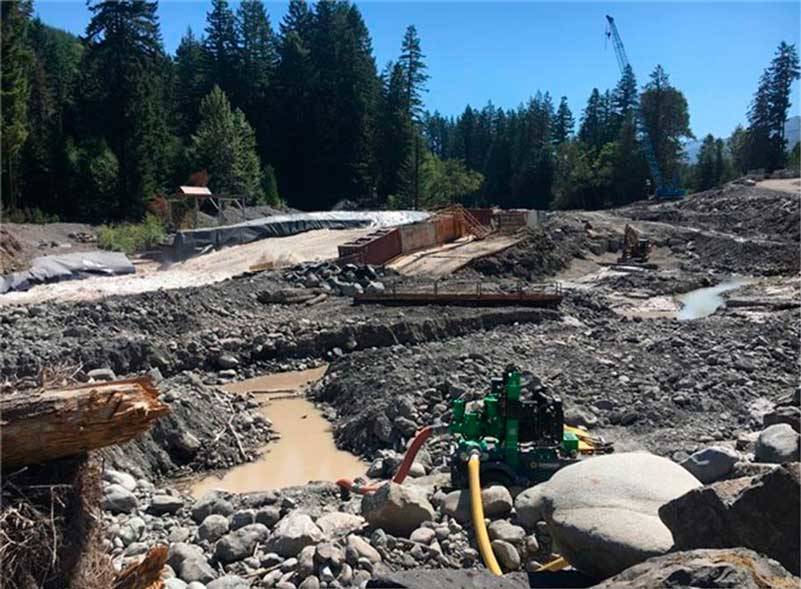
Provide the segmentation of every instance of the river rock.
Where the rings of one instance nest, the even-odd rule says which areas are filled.
[[[255,520],[257,523],[261,523],[271,528],[281,519],[280,509],[275,506],[267,506],[261,508],[256,511]]]
[[[127,546],[139,540],[146,527],[145,521],[139,517],[131,517],[120,529],[119,536],[122,540],[124,545]]]
[[[654,557],[635,565],[595,586],[594,589],[673,589],[677,587],[729,588],[746,589],[782,589],[799,586],[799,579],[795,578],[777,562],[745,548],[732,548],[728,549],[699,549],[690,551],[676,552]]]
[[[167,562],[175,572],[176,576],[188,583],[194,582],[207,583],[216,578],[217,574],[207,561],[201,548],[192,544],[182,543],[174,543],[169,549]]]
[[[659,514],[672,533],[676,549],[681,550],[705,547],[722,548],[741,546],[755,550],[777,560],[792,573],[799,574],[801,570],[798,523],[801,518],[801,469],[798,463],[784,465],[764,475],[724,481],[692,490],[660,507]]]
[[[312,520],[308,514],[296,510],[288,514],[279,521],[266,545],[266,549],[285,557],[297,556],[304,547],[321,542],[324,538],[321,530]]]
[[[355,531],[359,530],[364,526],[366,522],[364,518],[360,516],[343,512],[332,512],[324,515],[317,519],[316,524],[326,537],[332,538],[339,536],[344,536]]]
[[[526,534],[524,528],[512,524],[508,521],[504,520],[497,520],[490,523],[488,527],[488,533],[491,540],[502,540],[517,545],[523,542]]]
[[[229,520],[225,516],[218,514],[211,514],[204,519],[199,526],[197,532],[198,538],[211,542],[215,542],[229,531]]]
[[[505,516],[511,511],[513,504],[511,495],[507,488],[500,485],[495,485],[482,489],[481,493],[485,517],[492,519]],[[466,523],[471,520],[470,501],[470,494],[467,489],[452,491],[445,496],[442,508],[444,513],[462,523]]]
[[[508,542],[501,540],[493,540],[491,543],[491,547],[501,567],[507,571],[512,571],[516,570],[520,567],[521,561],[520,556],[515,547]]]
[[[363,537],[353,534],[347,537],[347,548],[355,554],[357,560],[365,557],[371,563],[376,564],[382,560],[380,553],[366,540]]]
[[[215,547],[215,557],[223,563],[229,563],[236,562],[252,555],[255,547],[257,543],[263,543],[269,535],[269,529],[262,524],[256,523],[245,526],[226,535],[219,540]]]
[[[208,516],[212,514],[219,514],[227,517],[233,513],[233,506],[227,499],[228,493],[217,490],[212,490],[205,494],[192,505],[191,512],[192,518],[196,523],[200,523]]]
[[[547,522],[549,533],[558,546],[558,550],[574,567],[591,576],[606,578],[650,557],[667,552],[673,544],[671,533],[659,518],[658,509],[665,503],[701,485],[687,470],[665,458],[640,452],[607,455],[587,459],[561,469],[548,481],[525,491],[518,496],[515,504],[518,518],[525,526],[532,528],[541,518]]]
[[[250,582],[236,575],[226,575],[207,584],[206,589],[248,589],[252,586]]]
[[[801,436],[788,423],[780,423],[770,426],[763,430],[758,437],[755,449],[755,461],[760,462],[780,464],[799,460],[799,449],[801,441]]]
[[[176,577],[172,577],[164,580],[164,586],[163,584],[164,589],[188,589],[188,584],[184,581]]]
[[[361,506],[364,517],[374,527],[381,528],[391,534],[406,537],[425,521],[434,521],[436,512],[422,491],[414,487],[401,485],[391,482],[383,485],[374,493],[363,496]]]
[[[718,480],[730,473],[732,469],[739,459],[739,454],[733,449],[723,446],[712,446],[696,452],[680,463],[685,468],[702,483],[707,484]]]
[[[136,489],[137,485],[136,479],[131,475],[127,473],[110,469],[106,469],[103,473],[103,480],[112,484],[118,484],[127,490],[132,492]]]
[[[436,533],[434,529],[427,527],[421,527],[411,532],[409,539],[412,541],[420,543],[425,545],[429,545],[436,537]]]
[[[231,515],[229,519],[231,529],[235,530],[250,524],[256,523],[255,516],[255,511],[251,509],[246,510],[238,510]],[[262,521],[257,523],[263,523]]]
[[[136,509],[138,505],[138,501],[135,495],[121,485],[117,484],[111,484],[104,489],[103,496],[103,508],[107,511],[114,513],[130,513]]]
[[[184,503],[180,497],[163,494],[152,496],[148,512],[155,515],[174,514],[183,507]]]

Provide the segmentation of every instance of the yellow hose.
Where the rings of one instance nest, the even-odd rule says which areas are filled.
[[[468,463],[469,483],[472,520],[480,553],[487,569],[495,575],[501,576],[502,572],[493,552],[489,539],[487,530],[485,525],[479,474],[479,455],[474,453],[470,457]]]

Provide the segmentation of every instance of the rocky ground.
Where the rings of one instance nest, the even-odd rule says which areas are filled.
[[[477,399],[486,392],[489,380],[510,362],[524,370],[528,391],[543,389],[565,401],[567,419],[613,441],[619,453],[639,449],[690,478],[667,496],[669,475],[654,475],[655,497],[645,509],[658,537],[709,538],[680,545],[685,552],[659,557],[669,547],[628,538],[617,545],[633,547],[625,554],[607,553],[594,536],[569,537],[572,503],[539,502],[560,491],[486,488],[484,502],[493,547],[505,571],[530,571],[580,541],[607,555],[605,570],[584,569],[583,587],[619,573],[621,586],[646,587],[697,576],[699,568],[721,561],[743,586],[787,586],[754,581],[753,570],[780,580],[800,571],[786,553],[753,538],[788,534],[779,519],[758,530],[738,514],[758,506],[767,513],[772,501],[761,496],[719,517],[720,529],[681,528],[677,522],[698,522],[710,493],[722,495],[731,484],[798,495],[796,470],[778,475],[775,464],[798,461],[799,248],[798,226],[801,203],[797,195],[741,186],[695,195],[678,203],[639,203],[616,211],[555,213],[514,248],[475,262],[440,285],[465,289],[477,282],[502,291],[557,278],[567,287],[560,310],[352,306],[349,296],[358,291],[428,287],[427,279],[405,278],[368,267],[337,268],[324,262],[242,276],[214,285],[74,303],[49,303],[0,309],[0,373],[9,388],[37,387],[46,371],[60,366],[79,380],[150,373],[173,411],[143,438],[105,453],[105,547],[118,566],[137,559],[155,542],[170,543],[168,588],[303,587],[396,586],[447,586],[447,571],[480,567],[465,495],[449,489],[447,438],[434,437],[419,456],[407,484],[387,486],[373,497],[343,496],[332,482],[254,494],[214,493],[198,500],[186,495],[182,478],[191,473],[222,469],[250,459],[276,434],[254,398],[226,393],[219,385],[269,372],[302,369],[329,362],[328,374],[308,392],[331,422],[337,445],[369,460],[369,478],[390,478],[414,432],[423,425],[448,422],[453,398]],[[678,294],[724,282],[734,274],[749,277],[750,283],[726,294],[731,304],[702,319],[677,321]],[[656,270],[613,269],[627,222],[655,243]],[[506,586],[528,586],[524,577],[510,577]],[[671,512],[658,509],[682,498]],[[778,559],[779,564],[745,549]]]

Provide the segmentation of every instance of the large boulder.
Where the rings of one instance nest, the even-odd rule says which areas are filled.
[[[777,560],[792,573],[799,574],[801,545],[799,541],[799,526],[801,495],[801,469],[798,462],[782,466],[760,476],[723,481],[693,490],[665,504],[659,511],[659,515],[673,534],[676,549],[747,547]]]
[[[178,542],[171,545],[169,549],[167,562],[174,571],[177,577],[188,583],[197,582],[205,584],[215,579],[217,575],[215,571],[208,562],[201,548],[192,544]]]
[[[545,521],[559,553],[580,571],[597,578],[605,578],[616,574],[650,557],[667,552],[674,545],[671,533],[658,517],[659,506],[701,485],[687,470],[667,459],[646,453],[624,453],[591,458],[561,469],[550,480],[520,494],[516,502],[517,515],[521,523],[531,529],[541,518]]]
[[[685,468],[702,483],[707,484],[718,480],[730,473],[739,459],[739,455],[736,450],[723,446],[713,446],[697,451],[680,463]]]
[[[138,501],[135,495],[120,484],[111,484],[106,487],[103,493],[103,508],[107,511],[114,513],[132,513],[138,506]]]
[[[381,486],[375,493],[363,496],[361,506],[362,512],[368,523],[374,527],[381,528],[393,535],[407,537],[425,521],[433,521],[435,517],[435,510],[426,497],[424,492],[417,488],[410,486],[404,486],[391,482]]]
[[[258,523],[247,525],[232,532],[222,537],[215,545],[215,557],[220,561],[226,564],[239,561],[252,555],[257,544],[262,543],[266,540],[269,534],[269,530],[265,525]]]
[[[801,436],[788,423],[777,423],[766,428],[759,435],[755,449],[755,461],[760,462],[780,464],[799,461],[799,448],[801,448]]]
[[[284,557],[293,557],[299,554],[304,547],[321,542],[324,538],[321,530],[312,520],[308,514],[296,510],[288,514],[278,522],[266,546],[267,551],[274,552]]]
[[[733,548],[731,549],[701,549],[683,552],[676,552],[648,559],[597,585],[592,589],[673,589],[679,587],[701,587],[709,589],[786,589],[799,586],[799,579],[795,578],[777,562],[745,548]]]
[[[492,519],[505,516],[510,512],[513,506],[513,501],[510,493],[507,488],[500,485],[494,485],[481,490],[481,494],[485,517]],[[451,491],[445,496],[442,507],[444,513],[454,518],[461,523],[467,523],[471,520],[470,499],[470,494],[467,489]]]

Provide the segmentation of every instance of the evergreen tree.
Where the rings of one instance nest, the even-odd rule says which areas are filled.
[[[180,43],[176,51],[175,62],[175,69],[176,87],[175,91],[177,124],[177,130],[180,136],[187,137],[196,129],[198,122],[198,111],[200,102],[210,89],[210,85],[205,73],[205,56],[202,41],[196,38],[190,27],[181,39]]]
[[[239,53],[237,43],[236,18],[227,0],[211,0],[211,10],[207,13],[204,44],[205,56],[205,72],[209,85],[216,84],[227,94],[236,96],[237,89],[236,85]]]
[[[799,57],[795,46],[782,41],[777,49],[770,68],[770,125],[774,135],[777,139],[776,160],[774,164],[778,167],[784,164],[784,155],[786,148],[785,125],[790,104],[790,96],[793,82],[799,79],[801,72],[799,68]]]
[[[239,53],[236,87],[238,103],[255,130],[262,160],[266,162],[269,158],[269,114],[271,107],[269,100],[269,90],[277,63],[275,40],[269,19],[261,0],[243,0],[237,11],[237,44]]]
[[[709,133],[703,141],[699,152],[698,159],[695,169],[695,186],[696,190],[701,191],[707,190],[717,185],[720,177],[718,168],[716,164],[716,149],[715,138]]]
[[[263,199],[261,170],[255,143],[255,135],[241,110],[232,111],[229,100],[223,91],[216,84],[210,93],[201,102],[199,113],[200,124],[191,141],[191,156],[196,170],[205,169],[209,175],[209,185],[214,193],[235,196],[245,196],[253,201],[258,202]]]
[[[635,116],[638,100],[638,93],[636,79],[630,65],[626,65],[622,76],[612,94],[612,106],[616,119],[613,134],[616,134],[620,127],[627,118]]]
[[[575,124],[573,116],[568,104],[566,96],[562,96],[555,117],[553,133],[554,144],[558,146],[571,138]]]
[[[280,194],[293,206],[300,206],[314,198],[311,182],[311,161],[315,134],[314,123],[310,115],[315,97],[313,85],[314,72],[310,49],[312,16],[304,0],[291,0],[287,13],[281,23],[277,50],[279,62],[275,74],[270,101],[273,109],[270,115],[270,128],[273,135],[273,144],[270,150],[270,161],[275,165]]]
[[[415,26],[410,24],[405,31],[399,61],[404,73],[405,96],[407,115],[412,123],[414,143],[412,153],[411,178],[410,178],[413,208],[417,208],[419,203],[420,189],[420,168],[422,161],[421,131],[419,127],[423,108],[422,94],[425,90],[425,84],[428,79],[419,37]]]
[[[748,169],[748,132],[739,124],[734,130],[727,141],[727,146],[728,150],[731,155],[733,170],[736,174],[741,175],[746,173]]]
[[[768,69],[761,76],[757,90],[748,112],[749,125],[747,139],[747,169],[770,169],[775,158],[773,154],[774,144],[771,138],[772,134],[771,123],[771,77]]]
[[[13,208],[20,206],[17,170],[21,152],[29,133],[28,102],[30,91],[28,71],[33,61],[33,55],[29,48],[27,38],[32,6],[31,0],[12,0],[0,3],[2,22],[0,56],[2,60],[2,87],[0,96],[2,104],[2,126],[0,130],[2,141],[2,193],[6,199],[3,204]]]
[[[683,154],[682,139],[687,138],[694,138],[689,126],[689,114],[687,102],[682,92],[671,85],[668,76],[659,64],[651,74],[650,80],[640,98],[640,106],[644,123],[665,181],[670,181],[677,173]]]
[[[586,107],[583,111],[578,136],[580,140],[590,147],[598,149],[603,145],[606,132],[604,128],[604,108],[602,96],[597,88],[593,88]]]
[[[166,175],[166,147],[169,143],[166,124],[165,99],[163,84],[166,58],[163,54],[156,3],[137,0],[106,0],[90,5],[92,17],[85,34],[86,48],[82,65],[82,126],[90,137],[104,138],[118,161],[119,172],[115,202],[109,202],[95,213],[120,217],[137,217],[143,214],[145,202],[159,189]]]
[[[378,187],[379,198],[385,202],[392,196],[399,196],[408,192],[407,183],[410,177],[409,171],[412,154],[412,128],[406,105],[405,79],[404,70],[401,64],[389,62],[382,73],[382,88],[380,104],[377,144],[379,176]]]

